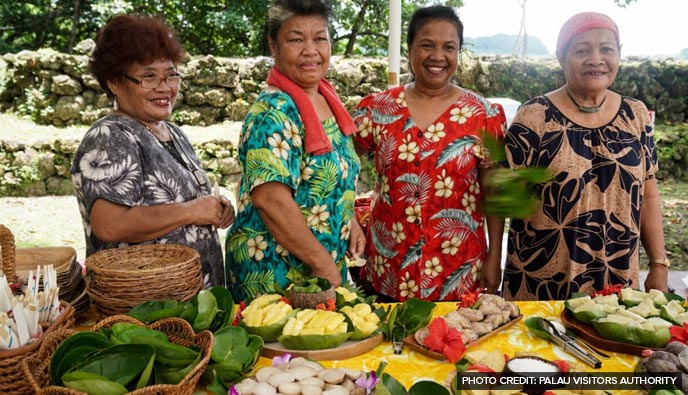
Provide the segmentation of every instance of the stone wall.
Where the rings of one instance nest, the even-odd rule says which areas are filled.
[[[71,55],[44,49],[3,55],[0,64],[0,111],[10,111],[30,116],[36,123],[60,126],[80,124],[88,125],[106,113],[111,105],[95,79],[87,70],[88,55]],[[234,59],[209,56],[186,57],[178,67],[185,77],[172,120],[181,125],[209,125],[227,120],[241,121],[264,84],[273,59],[266,57]],[[508,97],[522,102],[532,97],[555,89],[563,84],[563,74],[555,60],[516,60],[509,58],[492,57],[475,58],[463,53],[456,77],[461,85],[475,90],[487,97]],[[688,62],[634,60],[624,60],[613,88],[618,92],[641,100],[657,113],[657,120],[677,122],[688,120]],[[351,110],[362,96],[385,89],[387,85],[386,69],[387,61],[382,58],[343,58],[333,57],[328,77],[337,90],[346,106]],[[401,80],[406,81],[406,65],[402,63]],[[88,47],[83,42],[83,51],[88,52]]]
[[[88,57],[84,55],[70,55],[48,50],[26,51],[15,54],[4,54],[0,60],[0,111],[29,115],[36,123],[57,126],[88,125],[109,111],[111,104],[87,68]],[[241,121],[263,86],[273,59],[264,57],[239,59],[200,56],[186,58],[179,67],[185,78],[172,120],[179,125],[210,125],[228,120]],[[71,139],[57,139],[53,141],[27,144],[15,141],[0,141],[0,196],[68,195],[73,193],[68,168],[79,141]],[[457,80],[460,85],[473,89],[488,97],[509,97],[522,102],[533,96],[545,93],[563,85],[563,75],[556,61],[515,60],[508,58],[475,58],[462,54]],[[657,119],[665,122],[685,122],[688,118],[688,62],[637,60],[624,61],[613,88],[618,92],[640,99],[657,112]],[[328,76],[350,111],[364,95],[386,89],[386,58],[338,58],[334,57]],[[238,177],[239,167],[236,161],[236,148],[231,141],[215,140],[195,144],[196,149],[206,171],[223,186],[232,186]],[[661,167],[660,178],[688,179],[688,133],[684,127],[658,141]],[[407,81],[406,65],[402,64],[401,81]],[[88,43],[82,43],[84,54],[89,52]]]

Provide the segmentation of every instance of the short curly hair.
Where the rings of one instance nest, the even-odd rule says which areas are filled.
[[[329,23],[332,13],[332,5],[330,0],[275,0],[268,12],[268,37],[274,41],[277,41],[278,33],[284,23],[290,18],[294,16],[318,16],[323,18]]]
[[[122,14],[114,17],[97,33],[96,46],[89,64],[89,68],[109,98],[113,99],[114,95],[107,85],[107,81],[122,79],[131,65],[135,63],[146,65],[158,60],[170,60],[176,65],[183,57],[185,52],[178,40],[176,32],[156,17],[131,14]]]

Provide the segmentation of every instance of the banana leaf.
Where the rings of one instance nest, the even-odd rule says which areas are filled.
[[[288,349],[299,350],[315,350],[328,349],[337,347],[351,337],[352,332],[345,332],[347,333],[323,335],[299,335],[295,336],[291,335],[285,335],[279,336],[277,340]]]
[[[661,348],[666,346],[670,339],[671,335],[668,328],[655,328],[655,330],[650,330],[627,326],[628,325],[612,322],[600,322],[596,320],[591,322],[595,330],[603,337],[607,339],[626,343],[655,348]]]
[[[528,330],[538,337],[549,341],[551,339],[550,335],[546,332],[541,330],[539,322],[543,318],[539,317],[530,317],[525,320],[524,324]]]
[[[79,391],[85,392],[92,395],[120,395],[129,392],[126,387],[118,383],[111,381],[107,378],[97,374],[80,371],[68,373],[62,378],[66,387]]]

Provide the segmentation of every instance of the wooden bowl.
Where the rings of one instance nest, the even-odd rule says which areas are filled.
[[[327,300],[332,299],[336,301],[336,293],[333,287],[326,290],[314,293],[311,293],[290,291],[290,299],[292,307],[306,309],[315,309],[318,304],[326,304]]]

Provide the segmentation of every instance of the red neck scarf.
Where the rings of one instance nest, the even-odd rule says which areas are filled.
[[[323,126],[311,101],[302,88],[297,85],[286,76],[274,67],[270,71],[267,80],[267,84],[274,86],[288,94],[295,103],[299,112],[305,128],[305,149],[307,153],[314,155],[321,155],[332,151],[332,146],[325,133]],[[348,112],[340,100],[335,90],[327,80],[323,79],[319,82],[318,91],[325,99],[333,113],[337,123],[341,131],[346,137],[358,130]]]

